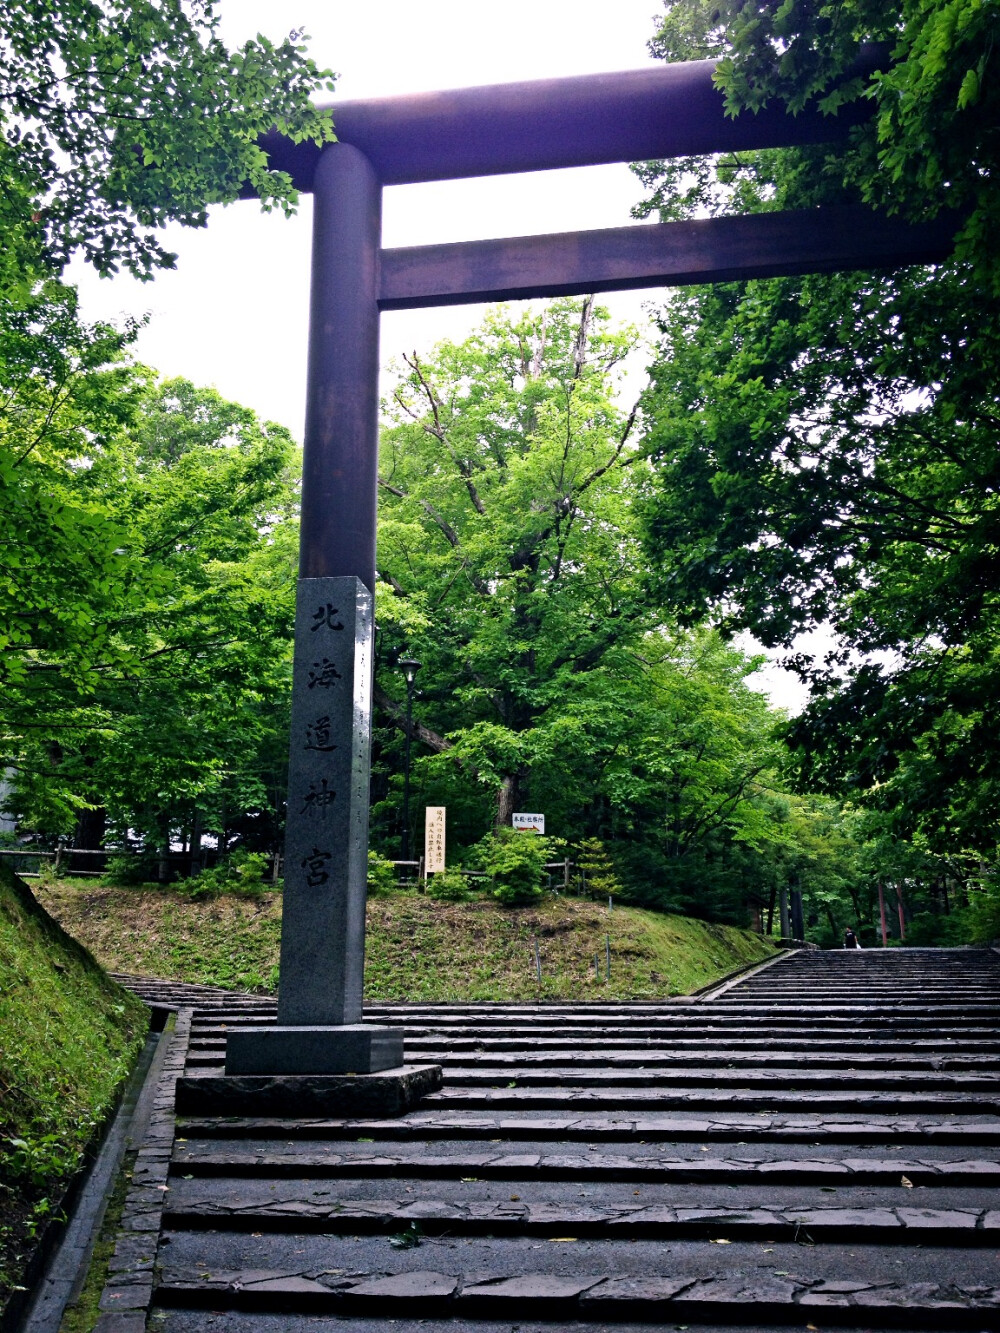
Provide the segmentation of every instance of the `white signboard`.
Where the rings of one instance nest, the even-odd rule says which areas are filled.
[[[445,831],[446,807],[425,807],[425,873],[436,873],[445,871]]]
[[[533,831],[541,834],[545,834],[545,814],[531,813],[515,813],[512,815],[513,829],[520,831]]]

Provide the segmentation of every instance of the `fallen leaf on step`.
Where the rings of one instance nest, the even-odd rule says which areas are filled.
[[[910,1189],[914,1188],[913,1183],[906,1175],[902,1175],[900,1181],[901,1185],[906,1188]]]

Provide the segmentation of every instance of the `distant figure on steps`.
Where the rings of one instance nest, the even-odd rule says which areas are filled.
[[[858,949],[861,947],[858,939],[854,932],[849,927],[845,929],[843,947],[846,949]]]

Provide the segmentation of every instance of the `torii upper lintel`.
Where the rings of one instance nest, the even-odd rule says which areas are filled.
[[[369,160],[382,186],[785,146],[843,139],[851,127],[871,114],[862,103],[846,107],[835,117],[812,110],[791,117],[778,105],[732,117],[725,115],[723,96],[713,80],[716,61],[655,63],[641,69],[330,104],[338,141],[355,147]],[[276,132],[260,140],[273,168],[288,171],[298,189],[309,193],[322,148],[312,143],[296,145]],[[884,66],[888,48],[871,43],[860,49],[854,72],[865,76]]]

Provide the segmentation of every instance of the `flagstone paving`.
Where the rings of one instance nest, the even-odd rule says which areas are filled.
[[[221,1075],[228,1030],[275,1021],[274,1001],[193,986],[126,978],[149,1003],[178,1011],[177,1034],[150,1139],[140,1154],[103,1306],[103,1333],[196,1332],[277,1333],[292,1328],[327,1333],[417,1333],[553,1333],[580,1325],[627,1333],[653,1324],[714,1330],[798,1328],[1000,1330],[1000,954],[991,950],[800,951],[694,1000],[630,1004],[371,1005],[365,1019],[404,1026],[408,1064],[441,1064],[444,1086],[401,1118],[173,1115],[176,1079],[196,1106],[199,1083]]]

